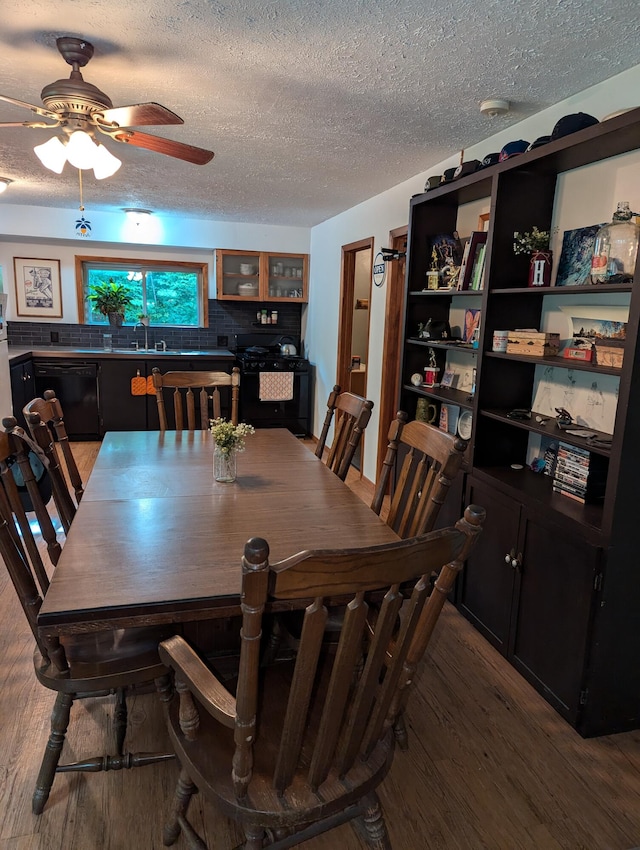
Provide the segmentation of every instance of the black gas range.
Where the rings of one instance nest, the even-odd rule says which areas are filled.
[[[310,375],[309,362],[297,353],[300,349],[300,339],[292,335],[264,332],[235,335],[234,351],[241,374],[240,383],[240,420],[258,427],[286,427],[299,437],[310,434]],[[273,378],[284,373],[290,373],[292,377],[281,379]],[[297,354],[289,353],[294,348]]]

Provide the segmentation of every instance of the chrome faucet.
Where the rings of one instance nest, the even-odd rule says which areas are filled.
[[[167,344],[165,340],[161,340],[156,343],[156,350],[164,352],[168,351],[167,350]]]
[[[136,329],[140,327],[144,327],[144,346],[143,351],[149,351],[148,344],[148,325],[141,321],[136,324]]]

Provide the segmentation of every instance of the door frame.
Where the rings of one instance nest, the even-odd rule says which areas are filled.
[[[390,365],[382,369],[380,395],[378,443],[376,470],[378,479],[381,466],[386,454],[388,442],[388,430],[396,414],[400,396],[400,376],[405,294],[406,258],[402,261],[392,260],[387,262],[387,288],[384,327],[382,362]],[[389,247],[394,250],[406,251],[408,232],[408,224],[389,231]]]
[[[368,273],[371,279],[373,270],[373,258],[374,236],[341,246],[341,257],[340,317],[339,315],[336,381],[343,392],[349,390],[352,352],[351,347],[353,324],[353,316],[355,285],[355,257],[358,252],[368,248],[371,252],[371,267]]]

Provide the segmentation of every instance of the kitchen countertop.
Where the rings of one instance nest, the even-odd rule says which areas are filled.
[[[225,360],[234,359],[235,355],[229,349],[197,350],[188,350],[184,349],[161,351],[147,351],[131,349],[115,349],[110,352],[100,349],[60,346],[35,347],[21,346],[8,346],[9,362],[17,362],[21,359],[31,357],[54,359],[127,359],[134,358],[139,359],[195,357]]]

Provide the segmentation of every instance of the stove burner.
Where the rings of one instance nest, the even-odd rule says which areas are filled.
[[[245,349],[244,352],[250,354],[265,354],[269,353],[269,349],[265,347],[261,346],[250,346]]]

